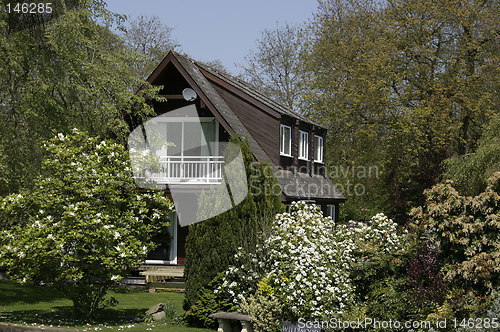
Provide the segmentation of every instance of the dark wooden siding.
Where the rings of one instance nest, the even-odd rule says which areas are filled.
[[[177,250],[177,264],[180,265],[185,265],[185,260],[186,254],[185,249],[185,245],[188,232],[188,226],[180,227],[180,225],[178,225],[178,229]]]
[[[218,85],[214,84],[213,86],[219,94],[238,117],[248,130],[253,137],[269,156],[275,165],[279,165],[280,161],[279,156],[280,147],[279,144],[280,120],[266,113],[254,105],[239,97],[229,91]]]

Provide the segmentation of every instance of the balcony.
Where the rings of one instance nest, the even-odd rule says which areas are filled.
[[[222,168],[224,164],[224,156],[161,156],[159,160],[160,164],[160,172],[149,174],[148,178],[158,184],[187,184],[191,185],[210,184],[220,184],[222,181]]]

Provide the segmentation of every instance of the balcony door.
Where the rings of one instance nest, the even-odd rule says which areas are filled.
[[[177,264],[177,259],[178,225],[177,214],[174,212],[169,215],[171,221],[170,226],[161,232],[152,239],[158,245],[155,249],[148,253],[145,263],[148,264]]]

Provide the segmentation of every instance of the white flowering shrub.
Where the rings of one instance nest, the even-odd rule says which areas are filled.
[[[51,284],[73,301],[75,311],[82,316],[92,316],[104,303],[105,292],[134,267],[141,263],[154,244],[151,239],[163,227],[168,227],[169,221],[167,215],[173,211],[173,204],[160,192],[139,192],[132,178],[128,154],[122,145],[89,137],[75,129],[70,137],[60,134],[46,145],[46,156],[42,165],[42,176],[36,179],[34,187],[28,192],[8,196],[0,201],[0,223],[4,225],[0,233],[0,266],[7,268],[9,275],[19,281],[43,281]]]
[[[398,251],[405,250],[407,246],[407,231],[399,232],[397,223],[396,223],[382,213],[379,213],[374,216],[366,223],[362,222],[350,221],[348,227],[351,227],[354,233],[357,247],[360,248],[365,248],[369,245],[381,253],[392,254]]]
[[[355,247],[353,252],[354,262],[351,267],[351,277],[356,290],[356,296],[358,307],[352,311],[350,316],[345,318],[354,320],[369,317],[375,317],[382,320],[395,320],[404,318],[404,313],[407,313],[410,303],[408,288],[406,261],[409,250],[409,243],[407,231],[401,231],[396,223],[380,212],[366,222],[359,222],[351,221],[345,226],[351,229]]]
[[[277,214],[270,235],[254,253],[239,252],[236,257],[240,264],[227,270],[224,282],[220,290],[228,293],[235,303],[241,303],[243,299],[249,300],[251,294],[255,293],[259,281],[266,277],[266,289],[259,291],[277,299],[290,319],[304,318],[317,319],[341,315],[353,302],[353,289],[349,275],[349,268],[352,261],[351,253],[354,245],[350,229],[337,225],[328,217],[323,217],[319,207],[299,202],[292,204],[291,213]],[[263,287],[261,282],[259,287]]]

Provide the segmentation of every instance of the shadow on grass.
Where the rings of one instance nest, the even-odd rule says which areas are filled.
[[[68,326],[75,327],[85,325],[88,323],[92,325],[103,324],[108,326],[119,325],[130,323],[142,322],[144,317],[144,310],[136,309],[105,309],[100,312],[91,320],[86,320],[81,317],[75,316],[72,306],[62,306],[58,307],[54,307],[50,310],[19,310],[8,312],[0,313],[0,321],[23,324],[29,324],[33,323],[40,324],[58,326]]]
[[[65,297],[57,290],[51,287],[32,285],[21,285],[13,281],[8,280],[0,281],[0,306],[7,305],[20,302],[29,304],[57,300]]]

